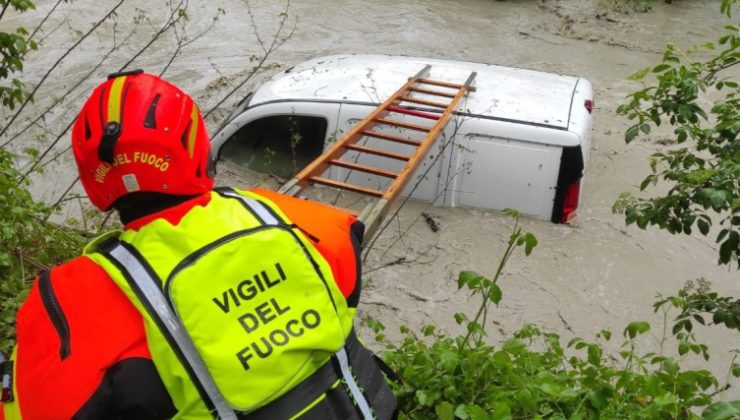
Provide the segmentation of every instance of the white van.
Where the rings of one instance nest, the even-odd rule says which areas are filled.
[[[477,73],[473,84],[475,90],[462,100],[442,135],[431,149],[404,192],[412,198],[445,206],[490,209],[512,208],[529,215],[559,223],[572,219],[578,204],[581,184],[590,148],[593,100],[591,84],[582,78],[487,64],[388,55],[336,55],[308,61],[277,74],[243,99],[213,138],[214,159],[227,160],[258,172],[266,172],[287,179],[322,153],[325,148],[367,115],[426,65],[432,65],[428,78],[462,84],[473,71]],[[333,167],[326,177],[376,188],[384,181],[376,176]],[[400,163],[371,155],[357,155],[358,162],[398,171]],[[366,138],[363,144],[403,152],[407,146],[395,143],[378,146],[380,139]],[[441,112],[421,105],[414,109],[425,112]],[[389,132],[401,129],[386,127]]]

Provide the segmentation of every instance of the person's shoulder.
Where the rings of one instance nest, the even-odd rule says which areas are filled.
[[[86,256],[82,255],[65,262],[52,268],[50,274],[57,278],[62,277],[60,278],[70,277],[82,280],[96,278],[107,278],[109,277],[105,270]]]
[[[289,196],[274,191],[261,188],[256,188],[247,190],[273,202],[285,212],[307,212],[317,218],[325,217],[354,220],[356,217],[344,209],[333,206],[323,203],[311,200]]]
[[[43,276],[48,276],[53,288],[61,293],[77,293],[85,295],[107,295],[113,293],[117,293],[117,287],[109,274],[99,265],[89,258],[83,255],[70,260],[54,267],[41,274],[39,278]]]
[[[54,297],[65,306],[68,306],[68,302],[80,302],[100,298],[109,302],[112,297],[116,297],[121,293],[106,271],[87,257],[80,256],[41,272],[34,282],[26,299],[19,309],[18,318],[18,325],[33,324],[38,317],[45,311],[42,299],[42,292],[46,294],[53,293]]]

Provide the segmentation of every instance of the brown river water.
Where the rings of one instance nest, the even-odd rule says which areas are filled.
[[[657,230],[626,227],[622,216],[612,214],[611,206],[622,191],[634,191],[648,171],[647,156],[663,147],[669,131],[659,131],[626,147],[622,136],[629,123],[614,114],[616,108],[638,85],[625,79],[628,74],[659,61],[663,46],[671,40],[683,48],[716,39],[730,20],[719,14],[719,1],[680,1],[670,6],[658,1],[650,13],[618,14],[604,10],[593,0],[504,1],[480,0],[337,1],[295,0],[290,4],[287,27],[295,32],[266,62],[268,68],[223,105],[224,111],[257,83],[274,72],[313,57],[341,53],[374,53],[401,54],[499,64],[581,76],[593,82],[595,100],[593,142],[578,219],[568,226],[523,217],[522,226],[536,235],[540,243],[531,256],[514,255],[500,282],[505,298],[491,313],[490,338],[495,343],[530,322],[560,333],[566,341],[576,335],[591,340],[601,329],[612,329],[618,338],[629,320],[649,320],[654,331],[643,338],[645,348],[656,349],[663,334],[662,317],[650,308],[657,293],[674,293],[688,280],[704,277],[722,294],[737,295],[740,290],[740,274],[715,265],[717,253],[712,239],[700,235],[676,236]],[[400,323],[416,327],[432,322],[451,334],[459,331],[451,316],[459,310],[471,314],[479,303],[456,289],[457,273],[469,269],[492,277],[514,221],[496,212],[440,208],[409,202],[367,255],[361,313],[385,322],[393,339]],[[254,64],[249,57],[263,55],[251,21],[257,22],[257,33],[264,42],[270,43],[286,3],[279,1],[252,1],[251,17],[243,0],[190,1],[188,29],[178,35],[191,40],[209,26],[219,6],[226,11],[209,31],[184,47],[164,75],[198,98],[202,109],[210,109]],[[14,148],[46,144],[64,129],[96,81],[118,67],[147,42],[169,13],[166,3],[129,0],[118,11],[115,25],[109,20],[65,60],[38,92],[36,103],[23,112],[19,123],[34,117],[96,65],[115,42],[123,45],[95,72],[95,79],[80,85],[37,126],[16,141]],[[44,44],[27,61],[26,81],[32,86],[69,46],[117,1],[77,0],[59,7],[44,26]],[[68,152],[35,178],[35,193],[52,202],[66,190],[76,175]],[[723,381],[731,360],[730,349],[740,348],[740,337],[717,328],[701,330],[698,335],[712,349],[711,368]],[[171,31],[132,64],[156,73],[163,69],[177,44]],[[36,11],[21,17],[6,17],[2,26],[35,26],[57,1],[40,0]],[[440,232],[434,233],[419,215],[426,211],[440,224]],[[218,182],[254,186],[232,173]],[[72,201],[61,218],[78,215],[79,203]],[[728,399],[740,396],[737,387],[722,395]],[[63,151],[69,143],[65,136],[55,151]],[[703,366],[699,361],[687,358],[686,366]],[[622,341],[610,344],[615,350]]]

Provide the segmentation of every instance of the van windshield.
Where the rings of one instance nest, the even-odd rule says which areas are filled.
[[[257,172],[273,175],[285,179],[290,178],[322,153],[327,129],[327,120],[321,117],[293,115],[277,115],[260,118],[247,124],[241,128],[224,144],[219,153],[219,159],[228,161]]]

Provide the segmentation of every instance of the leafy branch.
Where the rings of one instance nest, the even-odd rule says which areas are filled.
[[[629,79],[642,82],[644,88],[628,96],[628,102],[620,106],[617,112],[635,123],[624,133],[627,144],[633,141],[641,134],[648,135],[652,128],[667,122],[674,128],[677,147],[653,154],[650,161],[651,173],[640,183],[640,191],[664,182],[669,188],[665,195],[648,198],[638,198],[624,193],[613,209],[624,214],[628,225],[634,223],[641,228],[654,225],[669,232],[690,234],[695,225],[703,235],[708,235],[713,224],[718,222],[719,228],[715,241],[719,244],[719,264],[737,263],[740,268],[740,143],[737,138],[740,127],[740,85],[725,73],[740,62],[740,33],[738,27],[730,25],[717,43],[708,43],[685,53],[672,44],[668,45],[663,55],[661,64],[635,72]],[[722,97],[708,109],[702,103],[709,91]],[[705,60],[694,60],[700,53],[711,57]],[[652,74],[657,82],[649,86],[647,80]]]

